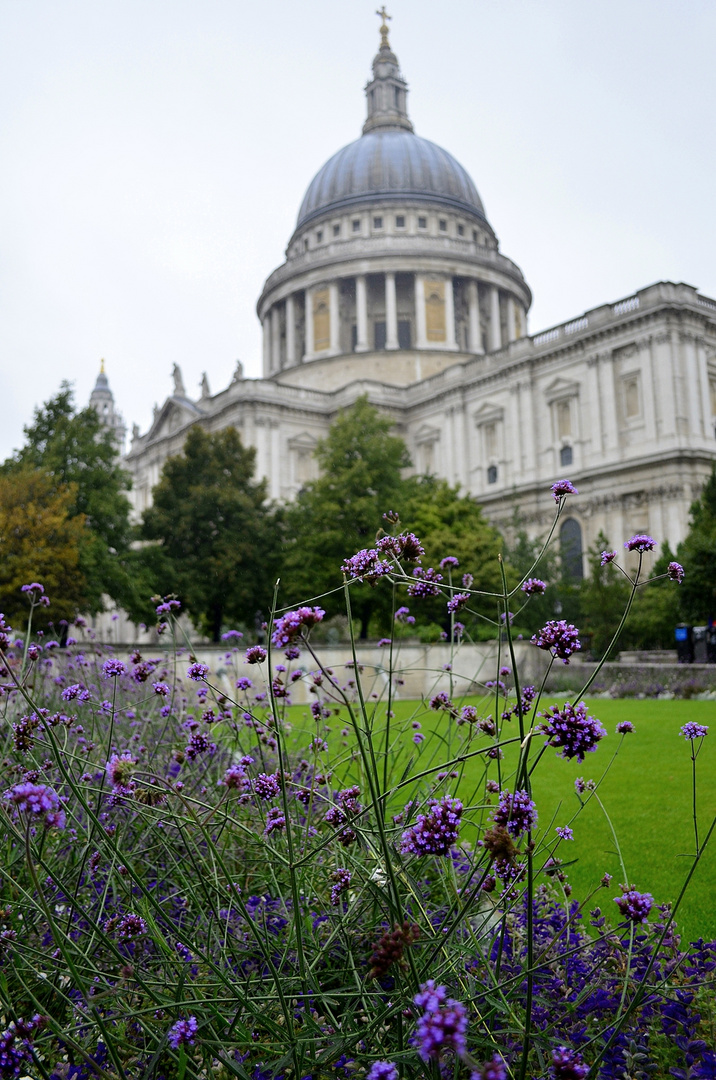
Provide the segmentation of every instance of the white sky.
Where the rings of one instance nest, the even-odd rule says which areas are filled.
[[[168,396],[173,362],[180,363],[190,395],[206,369],[214,392],[228,383],[238,357],[250,377],[260,375],[260,334],[254,306],[265,277],[281,262],[305,188],[326,158],[359,135],[365,108],[363,89],[379,39],[375,0],[261,0],[0,0],[0,459],[18,445],[33,408],[69,378],[83,403],[91,391],[102,356],[124,420],[147,430],[153,402]],[[472,174],[504,253],[520,265],[535,295],[529,330],[537,331],[661,279],[683,280],[716,297],[715,148],[713,110],[716,99],[716,3],[700,0],[392,0],[391,42],[410,86],[409,109],[417,132],[450,150]]]

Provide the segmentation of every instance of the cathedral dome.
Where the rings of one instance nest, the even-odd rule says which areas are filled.
[[[437,145],[403,128],[386,127],[369,131],[336,153],[318,172],[308,187],[298,214],[297,229],[325,214],[339,212],[357,205],[394,199],[404,201],[416,200],[436,204],[486,220],[483,205],[471,177],[452,155]]]

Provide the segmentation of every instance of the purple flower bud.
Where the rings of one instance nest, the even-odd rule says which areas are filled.
[[[642,553],[652,550],[656,547],[656,541],[650,536],[646,534],[636,534],[624,543],[625,548],[630,551],[636,551]]]
[[[568,494],[578,494],[578,491],[574,485],[568,480],[560,480],[552,485],[551,490],[554,498],[557,503]]]
[[[110,658],[104,662],[102,669],[104,678],[107,679],[120,676],[126,673],[127,668],[121,661],[115,658]]]
[[[685,575],[684,568],[677,562],[673,561],[668,564],[667,570],[667,574],[670,580],[676,581],[677,583],[681,584]]]
[[[258,664],[262,663],[266,660],[267,654],[266,650],[262,646],[255,645],[248,648],[245,654],[245,661],[249,664]]]
[[[175,1050],[184,1045],[194,1045],[195,1041],[195,1037],[198,1030],[198,1024],[197,1019],[193,1016],[189,1016],[188,1018],[179,1020],[172,1026],[167,1034],[167,1041],[169,1046]]]
[[[189,666],[187,673],[188,678],[194,681],[201,681],[206,680],[210,670],[208,665],[196,662]]]

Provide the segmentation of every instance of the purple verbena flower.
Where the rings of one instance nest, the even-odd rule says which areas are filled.
[[[279,773],[269,775],[265,773],[261,773],[253,780],[253,788],[256,795],[260,798],[266,800],[277,797],[281,791],[281,785]]]
[[[667,571],[667,575],[669,579],[681,584],[685,575],[684,568],[677,561],[673,561],[668,564]]]
[[[518,838],[529,831],[533,830],[538,820],[537,808],[527,791],[517,789],[513,795],[505,788],[500,794],[497,808],[492,813],[492,820],[495,825],[504,826],[513,838]]]
[[[312,607],[303,606],[294,611],[288,612],[275,621],[271,640],[274,646],[284,648],[293,642],[304,630],[308,630],[322,621],[326,612],[320,607]]]
[[[646,922],[654,901],[653,895],[647,893],[643,894],[627,886],[622,886],[622,896],[613,899],[622,914],[628,921],[637,924]]]
[[[206,679],[210,671],[209,666],[203,663],[195,662],[190,665],[187,671],[187,677],[194,681],[202,681]]]
[[[604,566],[612,562],[616,559],[617,555],[617,551],[611,551],[605,550],[600,553],[600,565]]]
[[[424,549],[419,539],[412,533],[404,533],[397,536],[385,536],[379,539],[376,544],[377,551],[383,555],[392,555],[396,558],[411,562],[417,561],[425,554]]]
[[[133,772],[137,762],[129,752],[125,751],[120,755],[115,754],[111,756],[105,767],[106,774],[116,794],[130,794],[134,789],[133,778]]]
[[[616,726],[616,733],[620,734],[633,733],[635,730],[634,724],[630,721],[627,720],[619,722]]]
[[[168,696],[171,692],[170,686],[166,682],[158,681],[153,683],[153,688],[154,692],[157,696],[164,697]]]
[[[144,934],[148,933],[148,927],[146,921],[138,915],[133,913],[126,913],[119,921],[116,926],[116,930],[117,936],[120,941],[127,941]]]
[[[193,761],[201,754],[205,752],[214,753],[216,750],[216,744],[209,739],[205,732],[201,731],[194,731],[191,736],[189,742],[185,748],[185,752],[188,758]]]
[[[62,699],[67,701],[76,699],[80,701],[85,701],[89,700],[90,695],[88,690],[80,683],[69,685],[64,689],[61,694]]]
[[[331,879],[334,883],[331,888],[330,899],[331,906],[339,906],[341,894],[347,891],[351,885],[352,877],[351,872],[344,868],[339,868],[331,874]]]
[[[703,725],[696,722],[690,721],[685,724],[680,730],[679,734],[689,741],[693,741],[698,738],[703,738],[708,734],[709,728],[707,725]]]
[[[267,654],[266,650],[262,647],[258,645],[247,648],[245,655],[245,661],[249,664],[258,664],[262,663],[266,660]]]
[[[172,1026],[167,1034],[167,1040],[170,1047],[175,1050],[184,1045],[194,1045],[195,1041],[195,1037],[198,1030],[198,1024],[197,1019],[193,1016],[189,1016],[188,1018],[179,1020]]]
[[[560,756],[566,759],[575,758],[582,763],[585,753],[594,751],[599,741],[606,735],[606,731],[599,720],[589,715],[586,706],[583,702],[575,705],[565,702],[562,708],[557,705],[552,705],[541,715],[545,721],[538,729],[547,736],[547,744],[561,751]]]
[[[116,658],[109,658],[104,663],[102,667],[103,677],[107,679],[120,676],[126,673],[127,669],[124,663]]]
[[[400,849],[403,854],[447,856],[458,839],[463,806],[461,801],[446,794],[440,800],[430,799],[428,813],[418,815],[416,823],[402,833]]]
[[[560,838],[565,841],[574,839],[573,830],[568,826],[561,827],[556,827],[555,831]]]
[[[527,596],[544,594],[547,587],[546,583],[540,579],[534,578],[529,578],[521,584],[521,589]]]
[[[495,1053],[490,1061],[486,1063],[481,1069],[472,1073],[470,1080],[508,1080],[508,1072],[504,1060],[500,1054]]]
[[[578,494],[578,491],[571,481],[565,479],[556,482],[552,485],[551,490],[554,498],[557,503],[568,494]]]
[[[276,831],[282,831],[286,826],[286,820],[285,815],[282,809],[278,807],[271,807],[268,811],[266,818],[266,823],[264,831],[265,835],[270,835]]]
[[[371,585],[375,585],[379,579],[391,572],[391,565],[380,557],[378,550],[374,549],[365,549],[344,560],[341,570],[347,577],[365,582]]]
[[[16,812],[30,814],[43,818],[46,827],[64,828],[66,823],[66,817],[60,796],[48,785],[29,782],[22,782],[15,785],[4,793],[4,799],[14,807]]]
[[[432,568],[425,569],[421,567],[416,567],[413,571],[413,576],[416,580],[411,583],[407,589],[407,595],[413,598],[422,598],[438,595],[440,591],[437,583],[443,580],[443,576]]]
[[[446,556],[440,561],[439,565],[442,570],[455,569],[459,568],[459,562],[457,558],[453,556]]]
[[[410,615],[409,608],[405,606],[402,606],[396,610],[394,618],[396,622],[403,623],[407,625],[413,625],[415,622],[415,616]]]
[[[235,641],[237,642],[243,638],[243,633],[239,631],[235,630],[231,630],[226,632],[221,635],[221,641]]]
[[[35,1031],[45,1023],[45,1018],[39,1014],[35,1014],[30,1020],[19,1019],[10,1023],[8,1027],[0,1033],[0,1077],[18,1077],[27,1070],[27,1063],[33,1061],[32,1050],[32,1037]]]
[[[656,546],[656,541],[650,536],[646,534],[636,534],[624,543],[625,548],[630,551],[636,551],[642,553],[653,550]]]
[[[566,665],[572,653],[581,649],[581,644],[578,637],[579,632],[573,624],[569,624],[564,620],[549,620],[540,631],[531,638],[531,642],[541,649],[551,652],[553,656],[563,660]]]
[[[415,1038],[421,1057],[425,1060],[432,1059],[437,1060],[444,1050],[452,1050],[459,1056],[464,1055],[466,1048],[467,1012],[464,1006],[456,1000],[447,998],[445,987],[435,987],[433,980],[429,980],[414,998],[414,1003],[425,1010],[418,1021]]]
[[[447,608],[448,612],[453,613],[459,610],[469,602],[471,596],[467,593],[454,593],[447,602]]]
[[[583,1080],[589,1074],[589,1066],[585,1064],[581,1056],[576,1052],[564,1046],[552,1050],[552,1061],[548,1073],[549,1080]]]
[[[396,1066],[390,1062],[377,1061],[371,1067],[366,1076],[366,1080],[398,1080],[398,1071]]]
[[[239,763],[235,763],[227,769],[222,779],[219,783],[229,789],[247,790],[250,786],[250,782],[246,774],[243,764]]]

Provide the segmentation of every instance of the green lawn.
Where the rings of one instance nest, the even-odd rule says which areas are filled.
[[[533,775],[533,794],[539,810],[540,826],[554,838],[554,826],[572,824],[575,840],[561,843],[559,854],[566,861],[577,860],[567,871],[577,899],[581,899],[598,884],[605,871],[613,875],[612,886],[599,892],[589,907],[599,904],[605,910],[615,909],[612,899],[624,877],[609,824],[595,799],[575,818],[580,805],[573,790],[576,776],[599,781],[612,761],[598,792],[616,832],[630,884],[654,895],[656,902],[675,901],[692,862],[688,857],[694,853],[690,744],[677,734],[682,725],[691,720],[711,726],[710,735],[705,739],[697,761],[698,821],[702,838],[716,813],[716,708],[712,702],[629,700],[594,700],[589,705],[609,733],[594,753],[587,755],[582,765],[559,758],[548,748]],[[467,728],[453,729],[444,713],[424,712],[418,702],[397,702],[393,730],[403,732],[399,739],[398,761],[414,754],[413,773],[448,759],[448,738],[452,755],[461,751],[457,743]],[[716,939],[716,832],[698,867],[677,917],[684,943],[701,937]],[[477,784],[481,785],[484,758],[479,757],[467,763],[457,791],[467,804],[474,802]],[[503,780],[509,786],[518,748],[507,747],[501,767]],[[411,717],[419,718],[426,740],[419,749],[412,744]],[[626,718],[635,723],[635,735],[616,736],[615,725]],[[307,735],[300,717],[306,710],[294,709],[297,739]],[[544,742],[541,737],[533,742],[535,755]],[[477,833],[467,830],[462,834],[474,841]],[[401,792],[395,808],[405,800],[408,792]],[[489,775],[496,777],[496,766],[492,762]],[[433,758],[436,741],[442,744]],[[339,740],[335,730],[329,741]],[[447,789],[454,793],[455,780]],[[485,744],[481,738],[473,747]]]

